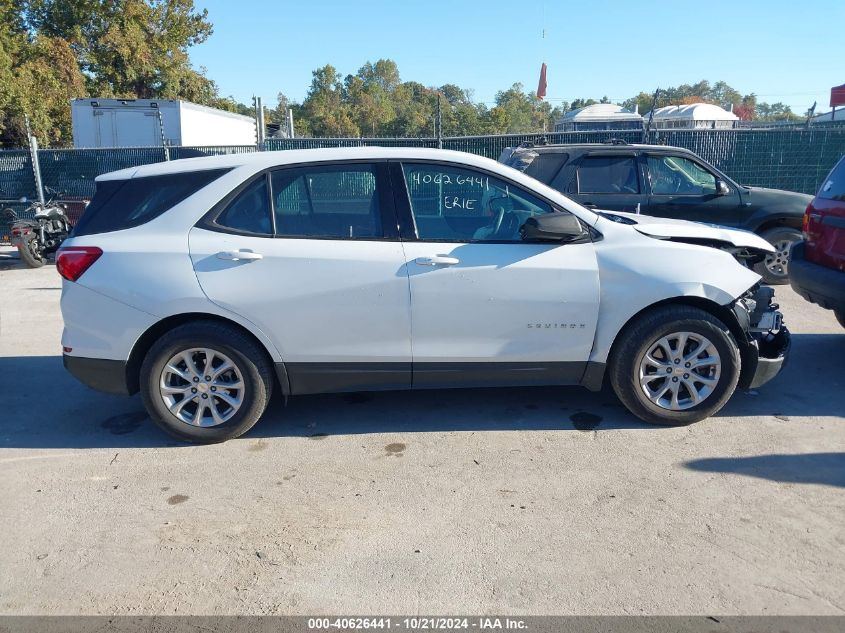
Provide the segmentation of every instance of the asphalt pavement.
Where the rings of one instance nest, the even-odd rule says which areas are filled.
[[[802,300],[786,286],[775,291],[793,335],[792,358],[783,373],[760,390],[737,393],[718,416],[686,428],[651,428],[629,415],[610,392],[594,394],[578,388],[533,388],[352,394],[275,399],[264,419],[246,437],[215,446],[183,446],[159,431],[145,415],[140,399],[97,394],[64,372],[61,361],[60,279],[53,266],[25,270],[6,247],[0,250],[0,611],[4,614],[709,614],[843,614],[845,608],[845,333],[832,314]]]

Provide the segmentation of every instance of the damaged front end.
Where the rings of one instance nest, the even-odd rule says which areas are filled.
[[[783,322],[783,316],[777,304],[773,302],[774,292],[772,288],[758,284],[734,302],[733,311],[745,337],[745,341],[739,341],[742,355],[742,368],[738,384],[739,388],[750,389],[758,388],[773,379],[783,368],[789,353],[792,337]]]

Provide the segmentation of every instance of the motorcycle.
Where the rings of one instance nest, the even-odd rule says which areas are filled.
[[[44,189],[54,197],[44,203],[35,200],[23,213],[32,213],[32,219],[21,219],[13,209],[8,208],[3,211],[3,220],[11,225],[11,244],[18,248],[21,260],[28,266],[34,268],[43,266],[50,255],[56,252],[73,228],[67,216],[67,205],[54,202],[60,193],[48,187]],[[22,198],[20,202],[27,202],[26,198]]]

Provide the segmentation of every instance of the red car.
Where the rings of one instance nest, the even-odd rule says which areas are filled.
[[[825,308],[833,310],[840,324],[845,328],[845,156],[843,156],[825,180],[817,195],[806,209],[803,221],[804,240],[793,247],[790,266],[790,283],[794,290],[808,300]]]

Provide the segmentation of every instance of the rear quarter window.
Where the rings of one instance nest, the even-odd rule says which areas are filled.
[[[818,195],[819,198],[845,202],[845,157],[843,157],[830,173],[820,189]]]
[[[139,226],[161,215],[224,174],[229,169],[220,169],[134,178],[122,180],[106,180],[97,183],[95,194],[73,231],[72,236],[79,236],[116,231]]]
[[[548,152],[541,153],[533,151],[515,151],[506,162],[506,164],[546,184],[550,184],[569,158],[568,153]]]

